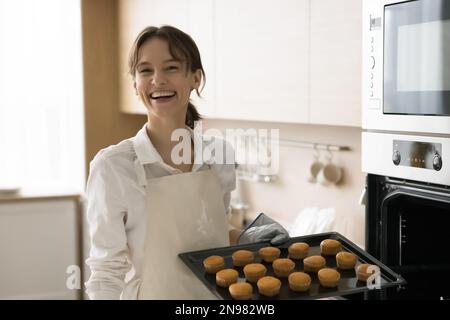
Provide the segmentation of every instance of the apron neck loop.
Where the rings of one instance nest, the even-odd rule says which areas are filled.
[[[138,159],[137,157],[134,161],[134,167],[137,177],[139,185],[143,187],[146,187],[147,183],[146,175],[144,167]]]

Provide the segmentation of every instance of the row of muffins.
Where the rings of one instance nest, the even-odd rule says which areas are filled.
[[[259,255],[264,261],[272,264],[275,275],[279,277],[288,277],[289,286],[291,290],[298,292],[308,291],[311,284],[311,278],[306,272],[318,274],[319,281],[323,287],[336,287],[340,279],[340,272],[330,268],[325,268],[326,260],[321,256],[313,256],[307,257],[309,250],[309,245],[302,242],[290,244],[288,249],[289,253],[289,258],[279,258],[281,251],[275,247],[266,247],[262,248],[258,251]],[[277,295],[281,287],[281,281],[275,277],[265,276],[267,269],[263,264],[258,263],[254,263],[254,255],[252,251],[244,250],[238,250],[232,254],[233,265],[240,267],[244,267],[243,271],[248,282],[256,283],[260,294],[270,297]],[[206,272],[216,274],[216,284],[222,287],[229,288],[230,295],[235,299],[250,299],[253,292],[252,286],[248,283],[242,282],[237,284],[238,272],[233,269],[225,269],[225,262],[222,256],[210,256],[204,260],[204,264]],[[341,252],[342,247],[339,241],[328,239],[323,241],[320,246],[322,255],[335,255],[338,268],[345,270],[354,268],[357,258],[354,254],[347,252]],[[362,265],[358,267],[358,279],[364,281],[371,275],[366,272],[368,265]],[[293,272],[296,264],[290,259],[303,260],[305,272]]]

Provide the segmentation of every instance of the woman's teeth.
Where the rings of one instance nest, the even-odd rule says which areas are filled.
[[[159,92],[155,92],[151,94],[151,98],[153,99],[164,98],[169,98],[175,96],[175,92],[173,91],[163,91]]]

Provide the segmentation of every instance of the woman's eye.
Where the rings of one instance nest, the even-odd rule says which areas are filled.
[[[178,67],[176,66],[170,66],[169,65],[168,70],[178,70]]]
[[[139,72],[142,73],[149,73],[152,71],[149,69],[143,69]]]

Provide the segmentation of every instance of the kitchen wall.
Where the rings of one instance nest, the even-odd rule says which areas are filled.
[[[286,139],[327,144],[344,145],[350,147],[350,151],[333,152],[333,161],[343,167],[343,180],[337,185],[328,187],[308,182],[309,167],[314,158],[315,151],[311,149],[304,149],[284,146],[280,146],[279,180],[273,183],[262,183],[246,181],[241,181],[241,190],[243,198],[250,206],[247,214],[250,218],[258,212],[263,212],[286,223],[292,222],[301,210],[308,207],[335,208],[336,212],[335,230],[341,233],[360,245],[364,245],[364,207],[358,204],[359,198],[363,189],[365,176],[361,172],[361,129],[352,127],[287,124],[217,120],[208,120],[203,123],[203,129],[216,128],[220,129],[233,128],[280,129],[280,139]],[[326,151],[322,156],[322,160],[325,160]]]
[[[100,149],[134,135],[146,121],[146,116],[125,114],[119,111],[119,92],[118,88],[119,80],[117,13],[116,0],[82,0],[83,41],[85,114],[86,159],[87,165]]]

